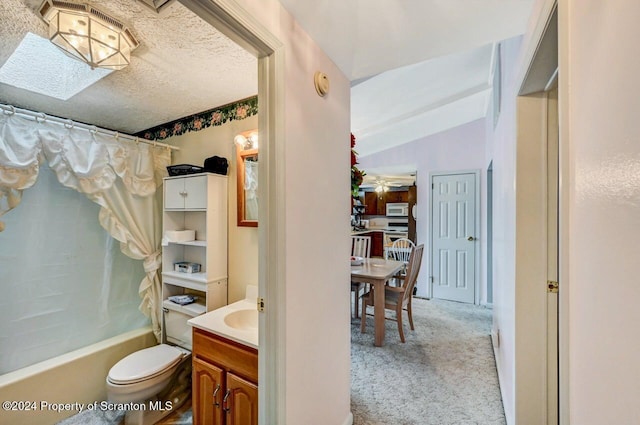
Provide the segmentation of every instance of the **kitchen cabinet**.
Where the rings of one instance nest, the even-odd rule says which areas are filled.
[[[376,193],[377,198],[376,209],[376,214],[379,215],[386,215],[386,204],[384,192],[380,193]]]
[[[417,204],[417,188],[415,185],[409,187],[408,194],[409,217],[408,218],[408,238],[417,244],[416,233],[416,218],[413,213]]]
[[[364,213],[366,215],[377,215],[377,193],[375,192],[365,192],[364,195],[364,203],[366,207]]]
[[[162,299],[167,300],[170,296],[190,294],[199,297],[196,303],[183,306],[169,302],[163,303],[165,315],[165,324],[169,325],[174,316],[181,320],[180,315],[171,314],[175,311],[193,317],[218,308],[227,304],[227,176],[210,173],[164,178],[163,236],[167,237],[172,231],[195,230],[195,240],[166,239],[162,249]],[[191,273],[175,270],[174,264],[180,262],[188,262],[200,264],[200,271]],[[169,342],[188,346],[187,339],[179,341],[168,339]]]
[[[363,236],[367,236],[371,237],[371,242],[370,257],[383,257],[384,253],[384,246],[383,248],[384,240],[384,232],[380,231],[373,231],[361,235]]]
[[[366,208],[364,214],[367,215],[386,215],[386,209],[384,197],[384,193],[372,192],[365,192],[365,202]]]
[[[408,202],[408,191],[404,190],[402,191],[391,191],[385,192],[384,198],[385,204],[388,203],[393,203]]]
[[[377,192],[364,192],[364,202],[366,206],[364,214],[367,215],[379,215],[383,216],[386,215],[386,204],[389,203],[408,202],[409,197],[407,189],[400,191],[391,191],[379,193]]]
[[[193,352],[192,399],[193,425],[258,425],[258,353],[256,349],[238,343],[208,332],[195,328],[193,332]]]

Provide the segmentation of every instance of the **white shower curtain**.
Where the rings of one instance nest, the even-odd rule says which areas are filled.
[[[142,299],[140,310],[150,317],[156,338],[160,341],[160,318],[161,286],[159,277],[161,229],[161,196],[156,196],[156,190],[162,186],[162,177],[166,175],[166,167],[171,162],[170,150],[142,143],[123,141],[102,133],[32,118],[17,114],[0,113],[0,217],[8,211],[18,206],[23,191],[32,186],[37,179],[40,162],[46,161],[62,184],[84,194],[100,206],[99,220],[101,225],[112,237],[120,242],[120,249],[126,256],[143,261],[146,275],[139,287],[139,293]]]

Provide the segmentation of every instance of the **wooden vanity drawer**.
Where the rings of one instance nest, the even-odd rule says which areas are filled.
[[[196,328],[193,329],[193,338],[194,356],[216,364],[222,367],[228,371],[231,370],[235,373],[245,378],[254,382],[258,382],[258,353],[257,349],[243,345],[227,339]]]

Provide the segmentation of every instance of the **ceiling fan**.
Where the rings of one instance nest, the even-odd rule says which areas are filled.
[[[387,192],[390,188],[395,187],[399,187],[413,185],[415,180],[414,176],[370,176],[366,175],[363,182],[360,186],[361,189],[369,189],[373,188],[375,192]]]

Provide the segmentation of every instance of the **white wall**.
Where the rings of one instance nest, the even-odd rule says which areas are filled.
[[[430,218],[429,204],[430,188],[430,173],[463,170],[479,170],[481,187],[480,219],[481,227],[477,235],[480,248],[477,252],[481,265],[478,278],[480,282],[480,303],[486,303],[486,259],[482,254],[486,247],[486,189],[486,171],[488,164],[485,164],[485,141],[486,131],[485,118],[443,132],[374,154],[359,157],[359,168],[365,171],[369,168],[412,165],[417,172],[416,176],[418,215],[416,222],[416,242],[425,244],[426,254],[417,285],[419,296],[427,296],[430,272],[429,265],[430,251],[429,240]]]
[[[349,422],[350,414],[350,308],[347,288],[350,280],[349,254],[350,174],[350,85],[348,80],[284,8],[275,0],[255,1],[237,1],[284,44],[285,85],[284,89],[285,119],[284,139],[275,141],[285,149],[285,162],[274,166],[284,168],[286,190],[283,194],[285,205],[285,281],[281,283],[285,289],[286,340],[284,381],[286,390],[285,423],[292,425],[341,425]],[[321,99],[314,89],[313,77],[317,70],[329,75],[331,91]]]
[[[502,90],[501,111],[495,129],[493,125],[493,117],[487,118],[488,134],[487,139],[486,164],[493,160],[493,316],[493,332],[499,335],[499,346],[494,345],[497,366],[506,418],[509,424],[515,424],[515,342],[516,338],[515,331],[516,320],[515,313],[516,286],[515,281],[515,258],[516,246],[515,242],[516,196],[515,190],[516,180],[516,116],[515,109],[516,89],[515,84],[518,60],[521,48],[521,38],[514,38],[502,43]]]
[[[560,82],[561,127],[565,145],[563,166],[566,174],[568,233],[568,243],[563,250],[563,258],[569,266],[565,276],[568,280],[569,383],[571,423],[583,425],[640,423],[640,369],[637,362],[640,357],[640,339],[637,327],[640,322],[638,266],[640,231],[640,64],[637,53],[637,42],[640,37],[640,28],[637,22],[640,15],[640,2],[633,0],[606,2],[591,0],[561,0],[558,18],[562,27],[560,45]]]
[[[189,164],[203,166],[205,159],[215,155],[227,158],[229,162],[228,177],[228,269],[228,302],[231,303],[244,298],[246,285],[258,285],[258,230],[254,227],[237,227],[237,205],[236,154],[233,140],[235,136],[241,132],[258,128],[258,114],[242,120],[229,121],[221,126],[212,126],[197,132],[190,132],[165,140],[166,143],[180,147],[180,151],[174,151],[172,157],[172,164]]]

